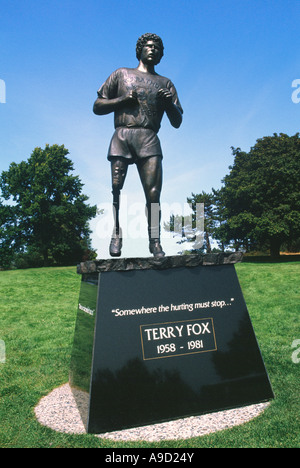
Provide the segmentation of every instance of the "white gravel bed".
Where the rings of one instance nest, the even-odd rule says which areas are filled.
[[[152,442],[166,440],[186,439],[201,436],[243,424],[251,420],[259,415],[269,406],[269,402],[198,416],[190,417],[173,421],[108,433],[98,434],[97,437],[115,440],[131,441],[142,440]],[[66,384],[54,390],[48,395],[40,400],[39,404],[35,407],[35,415],[40,424],[59,432],[74,434],[85,434],[86,430],[82,421],[77,405],[82,404],[82,408],[87,408],[88,394],[84,392],[77,391],[76,402],[69,384]]]

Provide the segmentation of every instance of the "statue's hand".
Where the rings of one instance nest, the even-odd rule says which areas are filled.
[[[170,107],[171,106],[173,101],[172,100],[173,96],[171,92],[166,88],[162,88],[158,91],[158,95],[159,99],[163,100],[165,104],[166,107]]]
[[[127,104],[137,104],[138,101],[137,92],[133,90],[132,90],[125,96],[124,101]]]

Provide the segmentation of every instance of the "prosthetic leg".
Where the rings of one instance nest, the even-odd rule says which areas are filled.
[[[165,256],[160,241],[160,234],[161,212],[161,208],[159,203],[151,203],[146,205],[146,209],[148,224],[149,246],[149,250],[152,255],[157,258],[161,258]]]
[[[113,208],[115,224],[114,225],[114,229],[111,241],[109,250],[112,257],[118,257],[121,255],[122,243],[122,234],[121,229],[119,223],[119,219],[120,197],[120,190],[115,189],[112,191],[113,197]]]
[[[113,203],[114,225],[114,229],[110,245],[109,252],[112,257],[121,257],[122,241],[122,232],[119,221],[120,199],[120,194],[123,187],[128,168],[127,163],[120,159],[115,160],[117,161],[112,162],[112,185]]]

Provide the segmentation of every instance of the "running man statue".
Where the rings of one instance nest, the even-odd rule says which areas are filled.
[[[164,52],[164,48],[161,38],[154,34],[146,33],[138,39],[136,47],[136,55],[139,62],[137,68],[121,68],[112,73],[98,91],[98,97],[94,104],[93,112],[97,115],[104,115],[114,112],[115,131],[108,152],[108,159],[111,163],[113,200],[115,223],[114,230],[110,245],[110,256],[117,257],[121,256],[122,240],[122,232],[119,222],[120,194],[124,184],[129,164],[136,164],[146,198],[146,207],[148,224],[149,244],[150,253],[159,258],[165,256],[160,241],[160,199],[162,184],[162,150],[157,134],[160,128],[162,117],[166,113],[172,126],[178,129],[182,122],[183,111],[173,84],[168,78],[161,76],[155,72],[155,66],[159,64]]]

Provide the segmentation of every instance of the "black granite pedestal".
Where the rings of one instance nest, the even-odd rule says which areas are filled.
[[[82,275],[82,280],[70,373],[70,384],[76,400],[80,394],[79,389],[88,393],[89,407],[81,408],[83,421],[89,433],[100,433],[140,426],[262,402],[274,398],[273,393],[233,264],[242,260],[239,253],[167,257],[160,259],[119,259],[90,262],[78,265],[78,273]]]

